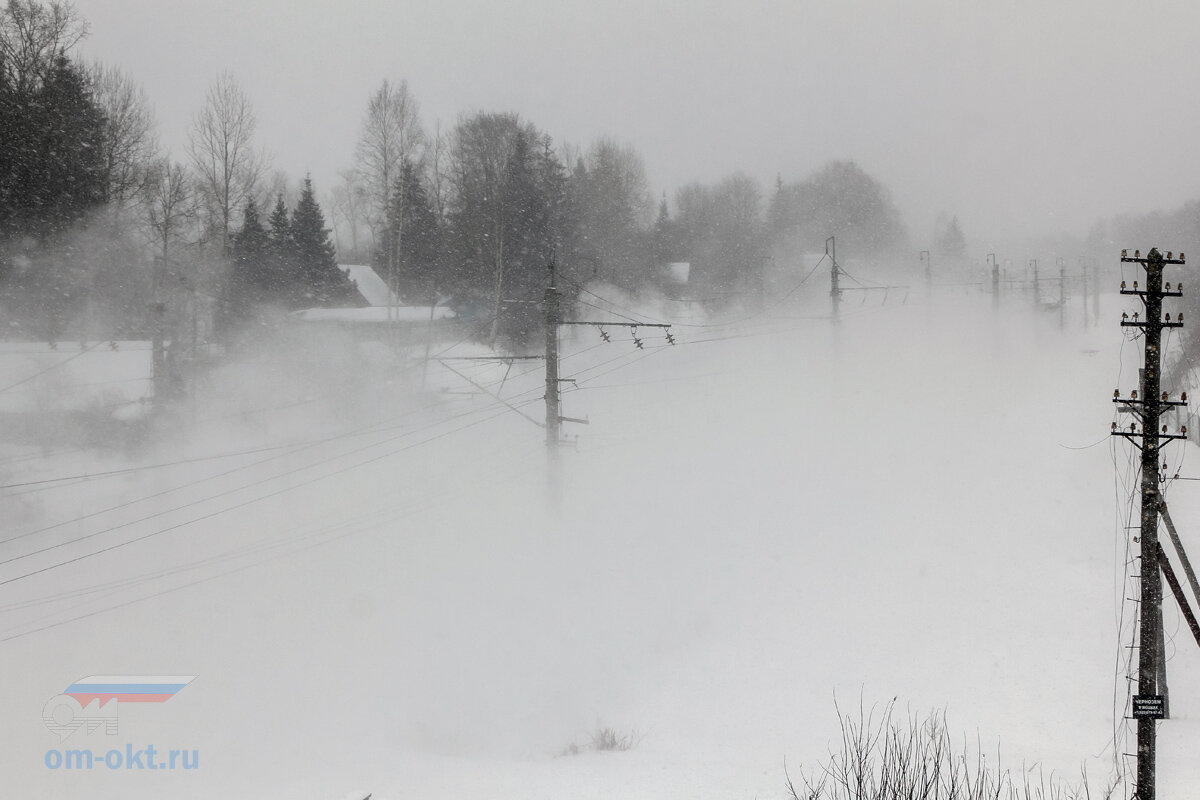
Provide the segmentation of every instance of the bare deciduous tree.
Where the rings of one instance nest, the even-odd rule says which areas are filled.
[[[634,148],[610,138],[600,138],[594,142],[583,157],[586,173],[579,176],[582,221],[588,236],[590,255],[597,259],[606,278],[625,286],[635,287],[645,276],[644,255],[639,250],[640,233],[648,226],[654,206],[648,188],[642,159]]]
[[[289,208],[294,208],[300,196],[300,189],[292,183],[286,171],[277,168],[268,176],[263,176],[255,198],[260,208],[271,207],[277,198],[282,197]]]
[[[440,120],[435,123],[434,131],[427,148],[427,179],[430,189],[429,194],[431,202],[439,220],[445,220],[450,190],[448,155],[450,147],[450,136],[443,132]]]
[[[252,197],[269,163],[265,153],[253,149],[253,139],[257,121],[248,98],[230,73],[225,72],[218,76],[208,91],[205,105],[193,120],[187,150],[199,180],[199,188],[211,214],[210,225],[215,227],[224,252],[228,251],[230,239],[230,222],[236,210]]]
[[[349,235],[350,247],[349,256],[355,259],[363,259],[359,236],[363,227],[367,222],[367,213],[368,199],[366,189],[359,183],[357,171],[346,170],[338,174],[342,181],[333,188],[330,207],[334,222],[335,232],[342,230]]]
[[[498,336],[502,296],[509,256],[506,234],[514,217],[520,213],[520,209],[506,202],[509,165],[518,137],[524,136],[527,141],[536,141],[539,135],[533,126],[520,120],[519,115],[508,113],[479,113],[459,120],[454,131],[449,160],[449,180],[453,190],[453,199],[449,211],[457,255],[467,271],[473,273],[472,281],[482,285],[490,274],[493,287],[492,341]]]
[[[44,4],[35,0],[9,0],[0,9],[0,67],[11,86],[18,92],[27,92],[43,80],[58,58],[67,52],[87,34],[87,24],[78,14],[71,3],[57,0]]]
[[[117,68],[96,63],[89,70],[94,100],[104,113],[105,119],[102,142],[105,198],[116,211],[124,210],[130,202],[136,199],[154,156],[157,147],[154,115],[150,102],[144,90],[126,74]]]
[[[418,154],[426,138],[420,124],[418,104],[409,91],[406,80],[393,83],[385,79],[379,88],[371,95],[356,151],[356,166],[361,184],[366,190],[369,201],[368,220],[377,241],[381,239],[387,224],[389,200],[404,159],[420,162]]]
[[[144,216],[151,238],[164,260],[169,257],[175,245],[182,240],[195,219],[196,213],[195,195],[186,169],[183,165],[164,156],[154,161],[150,166],[141,192]]]

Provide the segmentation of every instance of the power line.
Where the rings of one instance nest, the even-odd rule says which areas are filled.
[[[387,522],[415,512],[410,510],[402,514],[395,514],[383,519],[377,519],[381,513],[386,514],[389,509],[384,509],[372,514],[361,515],[358,519],[332,526],[326,526],[301,537],[283,537],[268,541],[260,542],[210,557],[146,575],[137,576],[39,598],[35,600],[15,603],[1,609],[8,610],[36,605],[42,605],[68,598],[108,591],[110,593],[209,564],[232,560],[256,552],[267,552],[308,540],[316,539],[328,532],[343,529],[356,522],[365,523],[343,535],[318,541],[309,547],[296,548],[278,555],[269,555],[257,561],[254,565],[286,556],[367,530],[375,529]],[[451,431],[447,431],[425,440],[410,445],[400,450],[410,449],[466,428],[497,418],[503,414],[498,414],[491,417],[473,422]],[[5,638],[0,638],[0,642],[71,622],[82,617],[73,617]],[[81,616],[91,616],[130,604],[123,603]],[[205,579],[201,581],[223,576],[242,569],[238,568]],[[160,594],[139,598],[131,602],[138,602]],[[348,466],[339,472],[346,471],[362,464]],[[188,524],[199,520],[191,520],[181,524]],[[427,503],[426,508],[432,505]]]
[[[52,371],[57,369],[89,352],[92,348],[88,347],[67,358],[55,363],[55,364],[36,373],[0,389],[0,394],[5,393]]]
[[[38,534],[134,505],[177,491],[214,480],[276,460],[288,454],[284,453],[233,468],[220,473],[163,490],[74,518],[66,520],[6,539],[2,543],[7,543]],[[378,430],[383,431],[394,429],[395,425],[381,427],[401,417],[395,418],[323,439],[283,446],[283,449],[290,449],[294,452],[300,452],[320,445],[351,438]],[[435,421],[424,426],[415,428],[387,439],[369,444],[334,457],[339,458],[376,446],[382,445],[469,414],[478,412],[474,410],[453,415],[445,419]],[[152,516],[160,516],[205,501],[202,499],[164,511]],[[260,481],[238,487],[211,496],[207,499],[218,497],[255,485]],[[264,480],[287,476],[298,470],[291,470]],[[23,558],[37,553],[30,553],[16,558]],[[149,518],[144,518],[128,524],[144,521]],[[316,465],[308,465],[299,469],[307,468]],[[1,566],[9,561],[0,561]]]
[[[702,329],[711,328],[726,327],[743,323],[765,315],[767,311],[779,305],[806,284],[828,256],[827,252],[813,266],[806,275],[783,294],[776,298],[770,303],[764,305],[762,309],[742,318],[715,323],[691,323],[671,321],[660,319],[646,315],[641,315],[646,319],[662,323],[668,323],[675,327],[698,328]],[[614,307],[633,314],[638,313],[596,293],[586,287],[582,284],[568,277],[567,281],[573,284],[582,291]],[[601,309],[616,314],[611,309]]]
[[[83,481],[110,477],[157,469],[249,455],[289,448],[299,446],[292,444],[284,444],[234,452],[217,454],[146,465],[89,473],[82,473],[73,475],[0,485],[0,490],[42,485],[70,481]]]
[[[166,489],[77,517],[63,521],[0,541],[1,544],[41,533],[144,502],[177,491],[261,465],[277,459],[288,454],[283,453],[197,480]],[[320,439],[282,445],[277,448],[265,448],[261,450],[282,449],[300,451],[321,445],[377,431],[383,432],[394,429],[397,422],[412,414],[426,410],[438,405],[437,401],[423,405],[405,414],[400,414],[356,429]],[[432,427],[457,418],[463,414],[455,414],[443,420],[435,421],[425,427]],[[585,348],[584,350],[563,358],[569,358],[595,348]],[[417,428],[409,432],[414,433],[427,428]],[[394,440],[390,438],[382,443]]]
[[[31,577],[176,530],[318,482],[384,459],[496,418],[505,412],[499,412],[492,416],[477,420],[392,451],[335,470],[178,523],[28,572],[1,580],[1,586]],[[131,522],[118,525],[0,562],[3,565],[67,545],[82,541],[206,502],[320,465],[312,464],[272,476],[245,486],[240,486],[166,511],[153,514]],[[337,456],[342,457],[383,444],[393,441],[380,442]]]

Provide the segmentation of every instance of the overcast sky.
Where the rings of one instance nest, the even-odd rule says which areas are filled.
[[[367,98],[384,77],[407,79],[428,128],[438,119],[449,128],[460,113],[481,110],[516,111],[559,141],[583,144],[604,133],[638,147],[656,195],[691,181],[711,182],[738,170],[759,178],[767,192],[776,174],[800,180],[830,159],[852,159],[891,188],[918,245],[927,241],[939,211],[957,215],[972,244],[983,248],[1006,233],[1084,232],[1097,217],[1173,206],[1200,195],[1200,175],[1195,167],[1200,110],[1196,102],[1198,5],[1187,2],[1113,2],[1109,0],[823,0],[689,0],[685,2],[536,0],[76,0],[92,29],[83,54],[122,67],[145,86],[156,107],[162,141],[181,159],[187,127],[217,72],[228,68],[247,91],[260,118],[259,138],[294,181],[310,170],[320,193],[331,188],[338,170],[350,165]]]

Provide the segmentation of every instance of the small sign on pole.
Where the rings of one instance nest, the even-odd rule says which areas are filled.
[[[1165,704],[1163,695],[1136,695],[1133,698],[1132,713],[1133,719],[1163,719],[1165,715]]]

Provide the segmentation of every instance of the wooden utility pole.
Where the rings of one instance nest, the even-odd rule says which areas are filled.
[[[1159,464],[1161,446],[1170,440],[1186,438],[1159,430],[1160,417],[1165,407],[1183,404],[1161,395],[1161,336],[1163,327],[1182,327],[1182,320],[1171,322],[1169,313],[1164,320],[1162,309],[1163,297],[1181,297],[1183,292],[1163,290],[1163,269],[1166,264],[1184,264],[1183,254],[1176,260],[1169,251],[1165,258],[1155,247],[1143,258],[1138,250],[1131,258],[1122,250],[1121,262],[1142,264],[1146,272],[1145,289],[1121,287],[1121,294],[1138,296],[1144,303],[1145,317],[1140,321],[1136,312],[1131,321],[1124,313],[1121,326],[1142,328],[1144,336],[1144,367],[1140,399],[1134,392],[1127,398],[1120,398],[1118,390],[1114,401],[1141,418],[1141,468],[1140,573],[1138,688],[1133,700],[1132,714],[1137,721],[1137,776],[1135,797],[1139,800],[1156,800],[1156,741],[1157,723],[1166,714],[1165,675],[1162,646],[1162,587],[1159,556],[1158,523],[1161,506]],[[1138,436],[1135,423],[1126,431],[1118,430],[1114,422],[1114,433],[1132,439]]]
[[[1040,308],[1041,304],[1038,265],[1037,259],[1030,260],[1030,265],[1033,269],[1033,294],[1035,310]]]
[[[839,321],[839,310],[841,294],[841,290],[839,287],[839,269],[836,259],[836,237],[828,237],[826,241],[826,255],[830,257],[831,263],[831,283],[832,315],[834,322]]]
[[[1066,274],[1065,259],[1061,258],[1057,258],[1060,275],[1060,295],[1059,299],[1060,321],[1060,331],[1065,329],[1065,317],[1066,297],[1065,288]]]
[[[168,389],[164,341],[165,316],[166,306],[163,296],[164,286],[164,274],[166,266],[165,257],[155,257],[153,264],[151,309],[153,316],[152,345],[152,368],[153,408],[157,413],[163,410]]]
[[[406,185],[402,174],[398,187],[398,204],[396,210],[396,224],[394,230],[387,231],[393,245],[389,248],[388,269],[388,325],[393,351],[399,353],[400,344],[399,311],[401,300],[399,293],[399,278],[401,259],[401,249],[404,243],[404,215],[406,211]]]
[[[1084,278],[1084,303],[1081,304],[1084,305],[1084,330],[1087,331],[1087,259],[1080,255],[1079,260],[1079,270]]]
[[[992,282],[993,308],[998,311],[1000,303],[1000,267],[995,253],[989,253],[986,258],[991,265],[992,271]]]
[[[545,426],[547,447],[553,449],[558,446],[561,421],[558,368],[558,330],[560,323],[560,312],[559,293],[556,286],[555,266],[553,260],[550,265],[550,283],[545,291],[543,305],[545,329],[545,402],[546,417]]]
[[[655,328],[665,330],[668,344],[675,345],[675,340],[670,331],[671,325],[667,323],[656,323],[572,320],[562,320],[561,296],[556,287],[555,264],[550,262],[550,284],[544,294],[543,307],[545,331],[545,370],[546,444],[552,451],[556,449],[560,441],[561,422],[588,424],[588,420],[562,415],[559,384],[573,380],[559,378],[558,329],[562,326],[589,326],[599,328],[602,337],[606,342],[611,339],[605,328],[627,328],[631,331],[635,347],[640,350],[644,348],[643,341],[638,336],[638,328]]]

